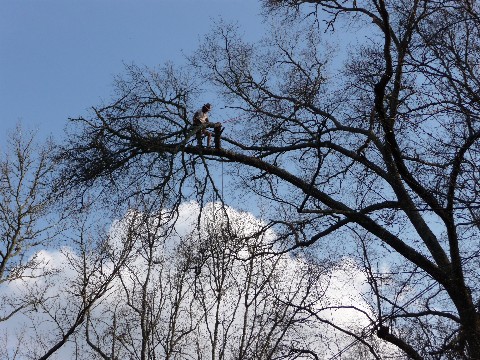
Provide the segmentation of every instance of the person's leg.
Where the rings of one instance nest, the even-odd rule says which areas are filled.
[[[211,141],[211,133],[207,131],[206,130],[207,140],[207,147],[210,147]]]
[[[220,140],[221,134],[223,130],[220,123],[216,123],[214,129],[214,136],[215,148],[219,149],[221,145]]]
[[[197,131],[196,135],[197,143],[197,144],[200,148],[202,145],[203,132],[201,131]]]

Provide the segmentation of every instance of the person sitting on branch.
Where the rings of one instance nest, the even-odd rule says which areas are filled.
[[[197,138],[198,146],[202,146],[202,137],[207,135],[207,147],[210,147],[211,141],[212,133],[207,130],[206,131],[206,127],[214,127],[214,133],[215,147],[220,149],[220,136],[222,132],[221,125],[222,124],[218,123],[210,124],[208,114],[211,109],[211,103],[207,103],[202,106],[202,108],[195,112],[193,118],[193,122],[194,126],[202,126],[202,128],[197,131]]]

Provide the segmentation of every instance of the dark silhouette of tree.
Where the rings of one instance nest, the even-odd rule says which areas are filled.
[[[195,197],[202,204],[214,194],[221,200],[222,191],[212,172],[217,163],[224,163],[237,190],[255,194],[269,201],[269,226],[279,235],[264,253],[294,252],[300,248],[311,248],[311,255],[320,259],[330,256],[329,243],[333,243],[337,254],[356,255],[363,265],[376,300],[371,304],[377,310],[369,328],[359,333],[350,332],[353,342],[362,342],[377,359],[383,355],[372,345],[371,334],[401,349],[409,358],[457,358],[480,359],[479,270],[479,209],[478,190],[480,83],[480,23],[478,3],[465,1],[378,0],[352,1],[315,0],[264,1],[266,11],[279,23],[270,39],[259,47],[241,41],[233,27],[222,24],[210,35],[192,59],[194,77],[168,67],[155,71],[130,66],[126,77],[116,83],[117,96],[111,103],[93,110],[92,116],[75,119],[77,130],[61,154],[65,163],[64,184],[84,191],[90,187],[111,201],[123,201],[138,193],[152,194],[173,209],[182,201]],[[217,89],[229,106],[243,116],[244,126],[238,133],[224,129],[220,148],[199,147],[194,140],[199,129],[190,123],[200,87],[206,80]],[[310,357],[308,348],[296,352]],[[313,316],[309,307],[301,308]]]

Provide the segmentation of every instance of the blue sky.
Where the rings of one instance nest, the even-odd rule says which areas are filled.
[[[0,5],[0,122],[2,126],[0,145],[5,143],[5,130],[13,130],[19,121],[24,127],[38,131],[40,138],[52,133],[57,138],[61,136],[67,118],[85,114],[88,108],[111,96],[113,76],[122,73],[125,63],[134,63],[151,67],[170,61],[181,64],[184,60],[183,54],[189,54],[196,49],[203,36],[210,30],[212,21],[222,18],[229,22],[236,21],[248,39],[260,38],[263,30],[259,0],[40,0],[1,0]]]

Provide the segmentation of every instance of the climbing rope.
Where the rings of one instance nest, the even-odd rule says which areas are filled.
[[[223,204],[224,202],[224,191],[223,193],[224,187],[224,161],[222,161],[221,164],[221,200]]]

